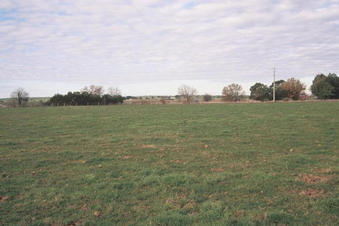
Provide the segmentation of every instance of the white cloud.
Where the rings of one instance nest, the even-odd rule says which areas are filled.
[[[177,87],[171,87],[181,82],[207,85],[200,88],[206,92],[218,94],[220,90],[214,91],[217,86],[211,84],[225,84],[231,82],[242,83],[247,89],[250,82],[271,82],[272,67],[278,67],[278,77],[285,79],[292,76],[299,78],[309,78],[320,72],[339,72],[339,15],[339,0],[321,0],[315,1],[291,0],[195,1],[182,0],[164,1],[155,0],[115,1],[102,0],[96,1],[69,1],[17,0],[7,1],[3,0],[0,4],[0,87],[10,85],[14,87],[17,81],[27,81],[27,85],[34,87],[31,94],[36,96],[51,95],[60,89],[56,86],[65,83],[78,87],[94,83],[125,87],[127,96],[131,93],[142,94],[158,94],[155,85],[144,85],[159,83],[162,91],[168,90],[167,94],[175,94]],[[40,88],[42,83],[55,84],[48,90]],[[1,89],[0,96],[9,96],[8,90]]]

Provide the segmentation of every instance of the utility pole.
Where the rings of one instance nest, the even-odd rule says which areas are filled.
[[[275,85],[276,87],[275,80],[275,76],[276,70],[274,66],[273,71],[273,102],[275,102]]]

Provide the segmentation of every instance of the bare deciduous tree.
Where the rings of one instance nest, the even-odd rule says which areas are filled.
[[[223,88],[222,93],[224,102],[225,101],[239,101],[244,94],[245,94],[243,90],[242,91],[242,86],[238,84],[233,83]]]
[[[23,88],[19,88],[17,89],[11,93],[11,97],[13,101],[14,106],[25,106],[26,102],[27,103],[29,99],[29,95]]]
[[[167,104],[166,99],[162,98],[158,101],[162,104],[166,104],[166,102]]]
[[[108,94],[112,96],[117,96],[121,95],[121,92],[119,88],[115,87],[110,87],[109,89],[108,87],[107,94]]]
[[[194,96],[198,95],[197,94],[197,90],[195,88],[185,85],[183,85],[178,88],[178,94],[184,98],[185,102],[189,104],[193,102]]]
[[[104,90],[102,86],[100,86],[90,85],[89,87],[85,86],[85,87],[81,89],[81,93],[86,93],[86,92],[90,94],[95,95],[102,96],[104,92]]]

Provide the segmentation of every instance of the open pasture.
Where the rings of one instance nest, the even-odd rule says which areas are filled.
[[[339,102],[317,102],[313,103],[174,105],[138,105],[71,107],[48,107],[0,109],[0,225],[110,225],[114,224],[123,225],[259,225],[263,224],[298,225],[338,225],[339,185]]]

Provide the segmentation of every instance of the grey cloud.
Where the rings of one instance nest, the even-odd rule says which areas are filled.
[[[0,80],[12,84],[14,80],[40,81],[51,82],[56,81],[87,85],[86,82],[101,84],[107,81],[128,88],[128,83],[139,84],[158,81],[169,84],[178,84],[173,81],[206,81],[224,83],[231,81],[247,84],[254,81],[271,81],[271,67],[277,66],[280,78],[292,76],[308,78],[319,72],[339,72],[339,15],[339,1],[333,0],[306,1],[298,0],[272,1],[268,0],[225,1],[165,1],[150,0],[136,1],[73,1],[18,1],[1,1],[0,9],[10,13],[12,19],[0,20]],[[211,85],[211,92],[217,86]],[[140,95],[144,88],[140,85]],[[0,93],[4,96],[9,94]]]

